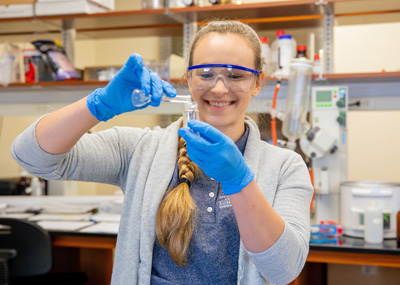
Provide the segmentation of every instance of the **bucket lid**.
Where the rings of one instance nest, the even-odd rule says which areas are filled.
[[[313,63],[312,61],[305,58],[293,58],[290,63],[290,67],[295,67],[307,69],[312,69],[313,65]]]
[[[387,182],[381,181],[345,181],[347,182],[343,182],[339,185],[344,186],[346,186],[364,188],[387,188],[400,187],[400,184],[398,183]]]
[[[279,39],[292,39],[292,36],[290,35],[283,35],[279,36]]]

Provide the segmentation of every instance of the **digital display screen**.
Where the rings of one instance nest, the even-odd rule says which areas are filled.
[[[316,102],[331,102],[332,100],[332,95],[331,91],[317,91],[316,96]]]

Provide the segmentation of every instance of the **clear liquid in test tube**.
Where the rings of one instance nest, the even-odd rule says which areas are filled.
[[[194,102],[189,102],[185,103],[185,107],[183,115],[183,127],[188,128],[188,124],[187,126],[188,121],[192,120],[193,119],[199,120],[200,118],[199,113],[198,106],[197,102],[193,101]]]

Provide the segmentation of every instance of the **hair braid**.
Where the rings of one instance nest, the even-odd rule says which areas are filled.
[[[171,190],[161,203],[157,213],[156,224],[156,234],[158,241],[169,253],[171,257],[178,266],[185,266],[187,261],[187,254],[194,227],[194,215],[196,206],[190,194],[188,184],[182,181],[178,186]],[[179,157],[178,162],[179,178],[186,178],[192,183],[198,168],[196,164],[191,161],[187,155],[185,139],[179,137],[178,152]]]

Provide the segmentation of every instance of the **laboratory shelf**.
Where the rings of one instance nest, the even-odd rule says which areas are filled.
[[[364,81],[365,82],[369,82],[372,80],[375,82],[395,81],[399,81],[400,79],[400,71],[396,72],[387,72],[365,73],[358,73],[334,74],[336,73],[330,74],[323,74],[321,79],[325,79],[331,81],[337,81],[350,82],[355,81],[360,82]],[[318,80],[319,76],[314,74],[313,79]]]
[[[316,28],[321,27],[324,12],[321,3],[329,3],[333,5],[333,13],[342,19],[348,16],[355,16],[361,21],[365,21],[365,17],[360,16],[381,14],[396,13],[400,14],[400,1],[390,1],[386,3],[376,0],[366,0],[375,7],[373,11],[368,10],[368,5],[361,4],[366,1],[348,0],[327,0],[323,1],[309,0],[290,0],[288,1],[281,1],[241,4],[224,4],[200,7],[196,6],[181,8],[145,9],[122,11],[114,11],[105,13],[40,16],[21,18],[0,19],[0,41],[6,41],[12,36],[25,36],[37,33],[60,33],[64,23],[68,21],[72,23],[77,32],[77,39],[89,38],[137,37],[144,36],[183,36],[183,23],[190,21],[197,21],[200,26],[205,21],[217,18],[226,18],[237,19],[253,25],[256,30],[274,30],[278,28]]]

